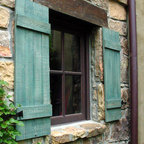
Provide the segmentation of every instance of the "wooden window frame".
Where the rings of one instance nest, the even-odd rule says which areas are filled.
[[[58,13],[52,10],[50,12],[50,21],[52,29],[62,31],[62,35],[66,32],[73,34],[76,34],[80,36],[80,53],[82,53],[80,58],[81,60],[81,72],[64,71],[64,54],[63,50],[64,46],[63,47],[64,41],[62,38],[62,70],[50,70],[50,74],[61,74],[62,76],[62,115],[60,116],[53,116],[51,119],[52,126],[53,125],[65,123],[78,121],[91,119],[90,118],[90,108],[89,87],[89,36],[88,32],[89,30],[85,28],[89,25],[89,24],[71,17],[67,16],[63,14]],[[64,105],[65,101],[65,88],[64,84],[65,80],[65,76],[66,74],[69,75],[80,75],[81,77],[81,113],[65,115],[65,109]],[[73,21],[73,24],[70,22]]]

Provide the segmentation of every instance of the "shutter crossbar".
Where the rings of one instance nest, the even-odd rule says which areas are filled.
[[[23,120],[34,119],[39,118],[48,117],[52,116],[52,108],[51,104],[47,104],[49,105],[44,105],[30,106],[23,106],[19,108],[18,107],[17,113],[22,112],[23,112],[23,116],[18,117],[19,120]]]
[[[50,28],[50,24],[48,23],[41,22],[33,19],[31,18],[25,17],[27,16],[19,15],[17,13],[16,18],[16,26],[17,26],[29,29],[43,33],[48,34],[50,34],[51,33]]]

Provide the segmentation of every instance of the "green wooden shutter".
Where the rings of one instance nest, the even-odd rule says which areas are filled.
[[[121,49],[119,37],[119,33],[113,31],[105,28],[103,28],[103,47],[104,65],[104,78],[105,96],[105,118],[106,122],[114,121],[115,120],[119,120],[121,117],[121,100],[120,81],[120,51]]]
[[[17,129],[23,134],[15,139],[22,140],[31,138],[38,137],[50,134],[50,117],[52,114],[52,108],[50,102],[50,95],[49,62],[49,38],[50,30],[49,17],[49,13],[48,8],[41,5],[35,3],[29,0],[16,0],[16,13],[15,18],[16,16],[15,25],[15,103],[21,104],[21,107],[17,111],[21,116],[17,117],[24,122],[24,127],[17,126]]]

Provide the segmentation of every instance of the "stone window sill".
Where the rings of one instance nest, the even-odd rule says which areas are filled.
[[[87,138],[99,135],[103,133],[104,133],[104,132],[106,128],[106,126],[102,124],[89,120],[90,121],[84,121],[73,123],[62,125],[52,126],[51,129],[51,137],[52,143],[56,143],[57,144],[61,143],[61,144],[63,143],[72,142],[80,138]]]

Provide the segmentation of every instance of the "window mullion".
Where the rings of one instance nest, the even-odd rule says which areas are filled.
[[[65,116],[65,80],[64,67],[64,32],[61,33],[62,47],[61,45],[62,51],[62,72],[63,70],[62,79],[62,115]]]

